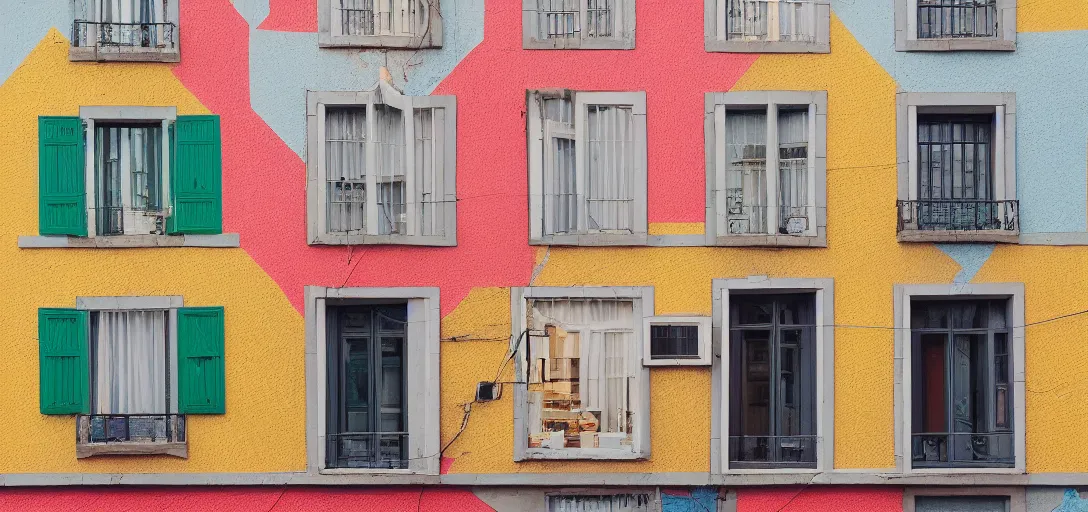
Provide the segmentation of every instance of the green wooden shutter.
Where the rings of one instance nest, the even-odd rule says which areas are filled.
[[[179,414],[223,414],[225,410],[224,328],[224,309],[220,307],[193,307],[191,308],[179,308],[177,316],[178,356]]]
[[[43,235],[64,235],[87,236],[87,211],[86,207],[84,142],[82,120],[78,117],[44,117],[39,117],[39,233]]]
[[[167,222],[168,234],[217,234],[222,232],[222,175],[220,124],[219,116],[205,115],[201,116],[177,116],[173,131],[172,165],[170,169],[171,183],[171,196],[173,211]]]
[[[38,311],[38,326],[40,378],[40,413],[51,415],[89,413],[89,360],[87,340],[88,336],[88,312],[71,309],[43,309]]]

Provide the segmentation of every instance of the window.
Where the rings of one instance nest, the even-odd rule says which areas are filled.
[[[318,0],[319,46],[327,47],[413,48],[440,48],[443,44],[443,25],[439,0]]]
[[[899,95],[901,153],[907,153],[900,166],[899,237],[900,241],[978,241],[1017,242],[1019,232],[1018,203],[1015,198],[1015,101],[1012,94],[928,94],[904,93]],[[961,105],[949,106],[949,102],[964,101]]]
[[[81,107],[81,117],[39,117],[39,194],[40,208],[39,227],[41,235],[66,235],[75,236],[217,234],[222,230],[221,157],[218,116],[176,116],[172,107]]]
[[[903,472],[979,471],[1021,473],[1024,469],[1024,393],[1023,285],[1018,283],[986,283],[982,284],[919,285],[896,285],[896,333],[897,375],[903,375],[896,383],[897,452],[905,455],[899,463]]]
[[[633,49],[635,42],[635,0],[523,0],[523,49]]]
[[[915,468],[969,466],[1010,467],[1014,466],[1013,405],[1011,384],[1012,364],[1008,313],[1009,305],[1006,300],[935,301],[915,300],[911,303],[912,397],[912,463]]]
[[[520,412],[515,414],[515,460],[538,459],[643,459],[648,451],[648,375],[642,365],[641,319],[643,310],[652,308],[652,292],[641,289],[586,288],[582,289],[532,288],[515,290],[515,298],[521,305],[514,313],[517,332],[518,370],[528,384],[516,384],[515,405]]]
[[[815,429],[815,293],[782,295],[733,295],[730,299],[729,359],[730,395],[736,399],[731,402],[729,447],[731,467],[800,467],[815,468],[817,439]]]
[[[547,495],[547,512],[653,512],[660,510],[657,501],[651,493],[624,493],[626,494],[586,495],[577,494],[569,495]]]
[[[94,297],[77,299],[77,309],[39,309],[39,330],[41,381],[41,410],[43,414],[77,414],[77,458],[110,454],[164,454],[187,457],[185,414],[222,414],[225,410],[223,352],[223,308],[184,308],[180,297]]]
[[[437,288],[330,288],[307,286],[306,290],[307,366],[315,371],[307,371],[307,443],[315,448],[308,459],[309,470],[315,474],[394,473],[438,475],[440,466],[439,411],[439,300]]]
[[[644,365],[650,366],[671,365],[710,365],[710,346],[711,322],[709,317],[654,316],[646,319],[644,323]]]
[[[723,440],[720,448],[714,447],[712,472],[773,470],[778,471],[809,472],[830,470],[834,461],[834,328],[834,282],[830,279],[771,279],[765,276],[751,276],[747,278],[714,280],[714,329],[722,333],[721,357],[712,361],[721,371],[714,371],[721,401],[721,413],[713,418],[712,437]]]
[[[178,62],[180,58],[179,52],[177,0],[73,0],[73,13],[72,44],[69,55],[71,61],[137,61]]]
[[[406,304],[382,306],[346,306],[330,308],[328,360],[329,392],[328,445],[326,451],[326,468],[377,468],[402,469],[407,467],[407,410],[404,406],[406,384],[405,373]]]
[[[931,51],[986,50],[1015,51],[1016,33],[1016,0],[895,0],[896,51]]]
[[[826,92],[734,92],[708,94],[706,105],[706,143],[708,204],[706,224],[708,243],[712,245],[759,245],[826,246]]]
[[[706,51],[717,52],[806,53],[830,53],[830,0],[707,0],[705,18]]]
[[[1007,487],[971,487],[937,488],[909,487],[904,490],[904,512],[1027,512],[1026,494],[1023,488]]]
[[[456,245],[455,145],[456,102],[452,96],[404,97],[382,80],[380,88],[364,92],[310,92],[308,116],[310,133],[308,150],[309,238],[311,244],[396,244],[450,246]]]
[[[647,236],[646,195],[646,132],[645,93],[574,92],[570,91],[534,91],[529,94],[528,112],[531,243],[562,245],[645,245]]]

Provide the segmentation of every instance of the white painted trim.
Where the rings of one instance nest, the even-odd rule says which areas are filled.
[[[440,301],[438,288],[420,287],[333,288],[317,286],[305,286],[305,297],[306,363],[306,404],[307,474],[319,483],[338,475],[355,477],[380,475],[390,478],[400,476],[410,480],[419,475],[438,475],[440,467]],[[381,299],[406,301],[408,309],[408,334],[406,356],[419,363],[407,365],[407,397],[409,444],[409,466],[407,470],[337,469],[325,468],[326,368],[326,310],[329,299]]]
[[[949,284],[895,284],[893,293],[895,337],[894,352],[895,367],[894,396],[896,470],[905,475],[957,475],[1001,474],[1016,475],[1026,472],[1026,424],[1025,347],[1025,287],[1023,283],[953,283]],[[912,400],[910,332],[911,302],[915,297],[944,297],[1009,298],[1011,314],[1009,321],[1011,336],[1013,364],[1014,446],[1014,468],[972,468],[916,469],[912,468],[911,420]]]
[[[98,296],[88,297],[78,296],[76,300],[76,309],[81,310],[106,311],[125,310],[160,310],[182,308],[183,304],[183,296]]]
[[[511,304],[511,351],[517,346],[517,354],[514,358],[515,376],[524,375],[526,368],[526,340],[521,338],[525,325],[527,299],[541,299],[550,298],[567,299],[590,298],[628,300],[632,301],[635,324],[631,326],[634,338],[631,348],[634,352],[631,358],[636,383],[630,389],[631,410],[635,417],[631,450],[625,450],[585,448],[553,450],[528,448],[528,420],[527,384],[514,384],[514,433],[513,460],[518,461],[547,459],[552,460],[642,460],[650,457],[650,394],[649,369],[641,366],[643,355],[643,319],[654,315],[654,287],[514,287],[510,290]]]
[[[765,275],[735,279],[714,279],[712,283],[713,297],[713,327],[715,352],[720,356],[713,359],[712,384],[712,441],[711,473],[716,474],[808,474],[832,471],[834,466],[834,281],[830,278],[769,278]],[[735,470],[730,468],[728,444],[729,430],[729,369],[729,326],[730,294],[736,291],[815,292],[816,344],[815,364],[816,394],[815,402],[817,446],[817,466],[814,470],[791,468],[766,470],[758,469]]]
[[[707,366],[711,364],[711,316],[669,316],[645,316],[643,324],[643,366]],[[698,326],[698,358],[665,358],[653,359],[651,352],[651,338],[650,333],[652,325],[671,325]]]

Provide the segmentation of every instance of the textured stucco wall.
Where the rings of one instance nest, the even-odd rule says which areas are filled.
[[[0,88],[0,172],[5,178],[0,194],[5,213],[0,218],[0,289],[0,330],[5,336],[4,356],[0,361],[0,430],[20,434],[0,437],[0,473],[45,472],[141,472],[290,471],[305,468],[302,320],[271,279],[240,249],[19,250],[15,237],[37,233],[37,116],[42,115],[77,115],[80,105],[176,105],[179,114],[200,114],[209,112],[164,66],[135,64],[93,65],[68,63],[68,41],[51,30]],[[180,295],[191,306],[223,305],[226,312],[226,415],[189,417],[189,460],[163,457],[75,459],[73,417],[40,415],[38,403],[37,307],[74,307],[76,295]]]
[[[521,10],[511,0],[452,0],[448,49],[420,53],[420,66],[403,66],[416,57],[389,55],[399,81],[411,92],[458,96],[458,246],[453,248],[309,247],[305,239],[304,163],[299,155],[304,88],[369,88],[379,61],[378,52],[317,51],[309,0],[188,0],[181,5],[183,47],[181,64],[69,64],[63,35],[67,21],[66,2],[15,2],[17,16],[0,16],[0,171],[8,178],[0,187],[5,213],[0,219],[0,282],[9,293],[0,297],[0,328],[13,348],[0,363],[0,389],[31,388],[30,394],[0,393],[0,430],[36,434],[0,437],[0,472],[206,472],[293,471],[305,467],[302,286],[440,286],[444,338],[459,336],[486,340],[442,342],[442,440],[453,438],[477,381],[491,379],[505,354],[510,329],[509,286],[539,285],[653,285],[657,313],[711,314],[710,280],[766,273],[773,277],[834,277],[836,324],[891,327],[894,283],[1025,281],[1028,320],[1033,322],[1088,308],[1087,248],[898,244],[895,240],[895,97],[896,90],[1014,90],[1018,93],[1020,174],[1025,230],[1084,231],[1086,104],[1077,87],[1088,74],[1083,58],[1088,20],[1044,14],[1066,2],[1022,0],[1019,12],[1023,31],[1015,54],[900,55],[890,51],[890,1],[834,0],[830,55],[707,54],[703,49],[701,2],[638,1],[637,49],[623,52],[521,51]],[[543,87],[648,91],[649,217],[652,233],[701,234],[704,202],[703,93],[710,91],[765,89],[828,90],[828,248],[807,250],[699,248],[535,248],[527,245],[524,90]],[[74,460],[71,419],[38,415],[35,307],[71,305],[76,295],[183,294],[187,304],[227,306],[228,415],[192,419],[190,460],[151,458]],[[178,105],[179,112],[221,114],[224,145],[224,228],[241,234],[242,248],[93,251],[15,249],[15,237],[37,232],[36,115],[75,114],[80,104]],[[474,405],[468,428],[446,453],[450,473],[577,472],[706,472],[710,468],[711,376],[707,368],[663,368],[651,370],[651,460],[640,462],[512,462],[512,389],[497,402]],[[1076,317],[1027,329],[1028,471],[1088,471],[1088,448],[1067,442],[1088,436],[1088,426],[1079,412],[1086,392],[1088,349],[1080,341],[1088,320]],[[892,331],[841,327],[836,330],[835,467],[849,470],[893,467]],[[802,493],[742,492],[740,510],[829,510],[842,500],[888,510],[901,491],[865,490],[860,498],[845,498],[831,490],[809,489]]]

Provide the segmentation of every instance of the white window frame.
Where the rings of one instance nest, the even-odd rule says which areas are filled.
[[[835,357],[834,298],[834,280],[830,278],[769,278],[765,276],[751,276],[747,278],[714,279],[712,283],[714,316],[713,324],[715,352],[721,355],[713,360],[712,379],[712,402],[714,410],[712,417],[711,472],[726,474],[765,474],[769,473],[804,474],[827,472],[834,470],[834,416],[835,404],[834,361]],[[815,400],[817,448],[816,468],[731,469],[729,464],[730,366],[729,354],[730,296],[733,292],[757,294],[762,293],[815,293],[816,334],[815,338],[816,392]]]
[[[305,286],[305,296],[307,437],[307,474],[315,475],[438,475],[440,467],[440,324],[439,289],[435,287],[403,288],[333,288],[317,286]],[[330,305],[384,301],[407,303],[407,329],[405,358],[412,363],[405,365],[408,443],[408,469],[327,468],[325,455],[327,406],[327,310]]]
[[[899,92],[896,96],[897,142],[897,199],[902,200],[918,200],[918,116],[920,111],[924,114],[993,114],[993,138],[992,175],[995,201],[1016,200],[1016,94],[1012,92],[998,93],[935,93]],[[935,231],[925,232],[910,230],[901,231],[896,235],[899,241],[937,242],[941,241],[992,242],[1017,243],[1019,239],[1019,226],[1014,230],[1001,230],[997,233],[986,231]]]
[[[443,20],[440,6],[441,0],[374,0],[375,7],[381,2],[392,2],[392,12],[397,12],[397,6],[403,9],[415,2],[416,7],[425,9],[425,22],[419,33],[396,33],[389,31],[372,35],[344,35],[342,26],[335,22],[340,14],[339,0],[318,0],[318,29],[319,35],[318,46],[323,47],[350,47],[404,49],[439,48],[443,47]]]
[[[707,366],[711,364],[711,316],[664,316],[646,317],[643,324],[643,366]],[[651,348],[651,327],[656,325],[696,326],[698,330],[698,358],[653,358]]]
[[[894,392],[895,406],[895,455],[897,471],[904,474],[925,475],[958,474],[1021,474],[1026,472],[1026,450],[1025,317],[1025,285],[1021,283],[954,283],[950,284],[895,284],[894,289],[894,317],[895,337],[894,348],[895,372]],[[917,298],[955,298],[971,299],[1009,299],[1011,314],[1007,322],[1010,327],[1011,356],[1013,360],[1012,384],[1013,390],[1014,468],[961,467],[957,468],[913,468],[911,451],[912,417],[912,398],[911,301]]]
[[[827,203],[826,183],[827,129],[827,91],[743,91],[741,92],[709,93],[705,95],[706,210],[705,227],[706,244],[713,246],[800,246],[826,247]],[[727,208],[725,194],[717,193],[718,183],[726,181],[728,169],[728,138],[725,130],[727,110],[733,108],[747,108],[758,107],[767,109],[766,167],[767,181],[767,196],[766,233],[731,234],[720,232],[718,225],[719,213]],[[779,201],[778,186],[778,105],[809,105],[808,192],[809,201],[807,229],[800,235],[777,234]]]
[[[524,376],[527,368],[526,355],[527,342],[521,335],[526,328],[527,301],[531,299],[598,299],[631,301],[633,308],[633,338],[630,348],[632,352],[629,361],[635,382],[629,389],[632,414],[635,418],[633,424],[631,449],[571,448],[554,449],[546,448],[529,448],[528,399],[527,384],[515,384],[514,403],[514,438],[513,455],[514,461],[538,460],[640,460],[650,458],[650,408],[649,369],[642,365],[643,353],[642,329],[644,319],[654,313],[654,287],[513,287],[511,291],[511,322],[512,334],[511,349],[517,349],[514,359],[516,375]]]
[[[577,37],[557,38],[546,38],[542,39],[538,38],[540,18],[539,2],[544,0],[522,0],[523,49],[600,49],[629,50],[635,48],[635,0],[615,0],[613,37],[584,37],[582,29],[586,26],[588,0],[577,0],[579,4],[579,33]]]
[[[1008,512],[1028,512],[1025,488],[1009,487],[961,487],[949,486],[947,487],[908,487],[904,489],[903,502],[903,512],[916,512],[916,497],[1008,497],[1009,503]]]
[[[95,122],[160,122],[162,130],[162,211],[164,230],[165,234],[165,219],[171,215],[170,174],[171,151],[169,131],[177,116],[176,107],[90,106],[80,108],[80,116],[85,128],[85,180],[87,212],[87,238],[97,237],[96,217],[94,213],[97,204],[95,192],[95,166],[96,162],[95,129]],[[130,206],[131,196],[130,190],[131,180],[122,179],[122,201],[126,208]],[[126,233],[122,235],[107,235],[112,238],[119,236],[168,236],[164,235],[150,235],[146,233]]]
[[[997,0],[996,11],[997,37],[987,38],[943,38],[921,39],[917,38],[918,28],[918,0],[895,0],[894,8],[895,36],[895,49],[900,52],[923,51],[1014,51],[1016,47],[1016,20],[1017,0]]]
[[[528,152],[530,229],[530,245],[646,245],[648,228],[647,219],[647,167],[646,92],[582,92],[566,90],[535,90],[527,93]],[[634,199],[632,207],[632,229],[630,233],[621,233],[589,230],[586,226],[584,191],[586,187],[585,179],[586,175],[588,111],[590,105],[613,105],[631,107],[633,116],[635,165],[630,181]],[[546,98],[568,98],[572,102],[575,118],[576,163],[577,179],[576,189],[580,198],[578,208],[578,229],[577,233],[545,234],[543,220],[545,158],[547,153],[544,149],[545,128],[543,122],[542,101]]]
[[[456,100],[455,96],[405,96],[395,89],[385,79],[379,79],[377,87],[369,91],[349,92],[307,92],[307,140],[308,244],[313,245],[354,245],[387,244],[437,246],[456,246]],[[378,189],[374,172],[376,165],[375,150],[367,150],[366,234],[327,233],[328,197],[326,189],[325,130],[325,114],[327,106],[367,106],[368,134],[375,134],[374,106],[380,104],[387,105],[402,111],[404,118],[405,154],[404,159],[405,215],[405,234],[378,234]],[[420,228],[415,209],[421,201],[415,185],[415,134],[414,111],[418,108],[444,108],[444,123],[439,127],[439,120],[435,118],[435,137],[442,137],[443,151],[434,165],[441,167],[443,233],[439,235],[424,235],[418,232]]]
[[[728,40],[727,28],[728,18],[727,14],[728,0],[704,0],[704,21],[705,51],[710,52],[753,53],[830,53],[830,0],[810,0],[815,6],[815,41],[786,41],[769,38],[765,40]],[[788,2],[792,3],[797,0],[767,0],[771,3]]]
[[[74,61],[138,61],[161,62],[180,62],[180,37],[179,10],[178,5],[182,0],[155,0],[157,5],[164,6],[161,10],[162,19],[156,23],[173,23],[172,46],[163,48],[155,47],[123,47],[107,51],[99,51],[99,39],[96,34],[88,36],[94,38],[94,44],[89,46],[74,46],[74,42],[69,48],[69,60]],[[73,21],[99,22],[99,3],[103,0],[71,0],[72,8],[71,13]]]

